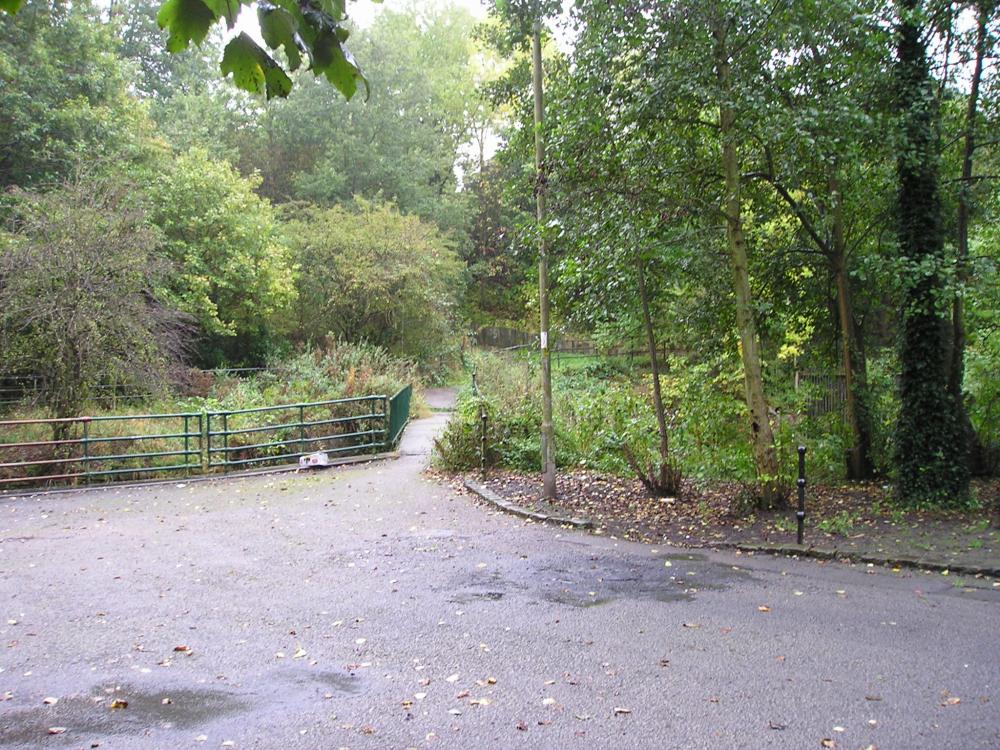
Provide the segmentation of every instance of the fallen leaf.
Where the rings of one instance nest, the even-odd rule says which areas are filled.
[[[186,645],[178,645],[173,648],[173,652],[190,652],[190,647]]]
[[[825,738],[821,740],[821,746],[824,748],[836,748],[836,743],[833,739]]]
[[[773,721],[769,721],[769,728],[773,730],[783,730],[787,728],[787,724],[777,722]]]
[[[523,721],[520,721],[515,725],[517,730],[522,731],[527,731],[528,727],[527,726]]]
[[[759,612],[763,612],[764,613],[770,612],[770,607],[766,605],[762,605],[757,608]]]
[[[866,695],[865,700],[874,702],[881,701],[883,697],[876,695]]]
[[[956,696],[950,696],[940,703],[943,706],[951,706],[959,704],[962,700]]]
[[[54,697],[45,697],[42,702],[46,705],[54,705],[58,702],[58,698]]]
[[[299,647],[293,655],[294,659],[302,658],[308,654],[303,648]]]
[[[469,696],[470,692],[467,690],[463,690],[456,694],[455,697],[457,699],[463,699]]]
[[[65,733],[68,729],[64,727],[51,727],[46,731],[51,735],[57,735]]]
[[[419,692],[414,694],[414,698],[417,700],[422,700],[427,696],[427,692]]]
[[[631,714],[632,712],[631,708],[621,707],[616,707],[612,710],[614,715],[622,715]]]
[[[546,697],[542,702],[543,705],[552,705],[556,703],[555,699],[551,697]]]
[[[462,711],[459,709],[450,709],[448,713],[452,715],[457,716],[462,714]]]
[[[460,674],[456,673],[445,678],[445,681],[450,683],[454,683],[458,681]]]
[[[193,739],[197,742],[204,742],[208,739],[207,735],[203,734],[197,736]]]
[[[110,707],[112,709],[123,709],[128,707],[128,701],[123,699],[116,699],[111,702]]]
[[[701,625],[696,623],[683,623],[683,627],[686,628],[692,629],[696,629],[701,627]]]

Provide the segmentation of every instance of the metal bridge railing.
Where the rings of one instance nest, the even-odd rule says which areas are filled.
[[[387,409],[389,416],[389,423],[387,435],[387,448],[397,445],[405,428],[409,421],[412,392],[412,386],[406,385],[388,400]]]
[[[409,420],[412,386],[406,386],[390,398],[382,395],[234,410],[191,413],[124,415],[54,419],[0,420],[0,489],[22,485],[90,484],[96,480],[149,478],[166,473],[182,472],[186,475],[291,460],[318,450],[337,455],[359,455],[391,449],[399,440]]]
[[[201,471],[202,415],[198,413],[176,413],[172,414],[126,415],[53,419],[0,420],[0,487],[22,484],[40,484],[65,483],[123,476],[138,478],[152,473]]]
[[[206,416],[207,466],[209,470],[220,466],[226,472],[232,467],[294,459],[306,454],[321,450],[329,454],[377,452],[388,443],[387,398],[383,394],[363,397],[227,411],[208,412]]]

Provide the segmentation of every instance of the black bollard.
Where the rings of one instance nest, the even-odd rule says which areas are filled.
[[[805,462],[806,446],[798,446],[799,466],[799,476],[797,481],[798,491],[798,509],[796,513],[797,521],[797,545],[803,545],[803,536],[805,512]]]
[[[481,434],[480,456],[481,462],[481,474],[485,477],[487,466],[486,454],[487,448],[487,423],[488,417],[487,410],[484,403],[480,403]]]

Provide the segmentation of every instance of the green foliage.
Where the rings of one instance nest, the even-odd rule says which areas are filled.
[[[392,395],[405,385],[412,384],[418,391],[421,381],[414,363],[393,355],[383,348],[368,344],[349,344],[329,337],[315,348],[270,363],[267,369],[250,377],[221,376],[214,380],[204,395],[180,401],[176,406],[193,410],[237,410],[292,403],[304,403],[372,395]]]
[[[149,293],[162,278],[163,267],[155,259],[158,238],[132,197],[132,186],[118,182],[78,180],[46,193],[14,192],[10,234],[0,234],[0,343],[4,355],[0,361],[0,374],[39,374],[41,403],[54,417],[77,417],[98,384],[133,385],[145,390],[162,388],[168,371],[182,353],[183,342],[179,319]]]
[[[296,71],[300,66],[303,54],[309,59],[309,68],[315,76],[324,76],[348,100],[356,93],[359,82],[368,84],[359,66],[344,44],[351,33],[345,25],[346,17],[344,0],[328,0],[324,2],[301,4],[292,0],[258,0],[256,4],[263,38],[267,47],[275,51],[283,47],[288,71]],[[169,32],[167,49],[176,53],[187,49],[191,43],[201,44],[218,21],[224,19],[229,29],[234,26],[243,6],[254,4],[245,0],[164,0],[157,15],[157,24]],[[244,32],[227,43],[221,65],[223,75],[233,74],[236,85],[249,92],[266,94],[267,98],[288,96],[292,83],[283,65]]]
[[[265,94],[269,99],[275,96],[286,97],[291,89],[292,83],[286,72],[244,32],[229,42],[225,49],[220,68],[223,75],[232,74],[235,84],[240,88],[252,93]]]
[[[96,8],[88,1],[69,4],[33,4],[12,17],[0,16],[0,143],[0,189],[14,185],[29,187],[54,184],[69,176],[77,167],[101,162],[114,163],[117,168],[149,158],[149,123],[145,110],[127,94],[128,70],[113,52],[115,44],[107,26],[100,22]]]
[[[822,533],[844,536],[848,536],[854,528],[858,521],[858,519],[848,511],[841,511],[831,517],[822,519],[816,522],[815,528]]]
[[[296,298],[290,253],[280,237],[277,219],[270,204],[253,193],[257,180],[242,178],[229,164],[212,160],[204,151],[195,149],[176,158],[151,180],[145,191],[151,219],[164,232],[164,252],[175,268],[161,288],[165,301],[196,318],[204,338],[200,346],[201,363],[210,366],[243,358],[259,363],[280,317]]]
[[[469,136],[469,128],[476,111],[473,59],[475,51],[469,40],[474,21],[467,12],[452,8],[447,11],[420,12],[415,7],[403,12],[383,11],[370,28],[358,34],[358,52],[369,60],[374,83],[369,100],[346,102],[322,82],[300,77],[287,101],[272,103],[259,119],[259,125],[243,146],[245,170],[256,169],[262,174],[261,193],[277,202],[303,200],[323,205],[348,204],[357,196],[376,201],[393,201],[403,213],[414,213],[463,239],[468,229],[471,207],[468,194],[458,192],[455,173],[456,154]]]
[[[900,4],[903,18],[898,30],[898,57],[897,72],[901,146],[898,158],[898,250],[907,267],[907,274],[899,340],[901,406],[896,431],[897,490],[902,502],[912,507],[961,505],[967,501],[969,481],[967,439],[958,420],[953,394],[949,391],[945,358],[947,330],[940,308],[944,292],[940,268],[944,257],[943,213],[938,184],[938,145],[940,117],[932,92],[923,27],[916,19],[917,0],[905,0]]]
[[[433,225],[399,212],[393,205],[358,201],[357,210],[306,208],[289,210],[285,232],[298,270],[298,297],[296,328],[305,340],[315,341],[330,334],[348,341],[373,343],[420,362],[427,372],[439,371],[454,359],[457,342],[454,335],[457,297],[462,281],[462,267],[448,240]]]

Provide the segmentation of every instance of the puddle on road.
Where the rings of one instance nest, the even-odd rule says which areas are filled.
[[[466,604],[501,601],[512,592],[538,600],[580,608],[596,608],[624,599],[644,599],[667,603],[693,601],[700,592],[724,590],[738,582],[751,579],[750,573],[744,570],[735,570],[729,565],[712,562],[704,555],[696,553],[670,553],[644,559],[586,556],[561,556],[555,560],[533,562],[513,571],[476,572],[466,576],[446,587],[452,592],[447,601],[452,604]]]
[[[268,694],[287,695],[297,693],[303,688],[321,696],[328,693],[337,693],[343,696],[352,696],[360,693],[363,687],[362,678],[347,672],[330,670],[316,671],[304,671],[300,670],[288,671],[277,671],[268,677]],[[274,690],[274,682],[282,682],[293,687],[293,691],[281,690]]]
[[[362,678],[343,671],[284,668],[272,671],[253,681],[244,692],[237,693],[219,689],[168,689],[146,690],[131,684],[119,684],[114,692],[107,692],[107,685],[97,685],[84,694],[63,697],[53,706],[39,705],[5,710],[0,728],[0,747],[33,748],[42,746],[87,747],[93,742],[100,742],[102,747],[113,747],[104,740],[110,736],[142,736],[152,732],[195,731],[222,719],[252,710],[291,711],[314,706],[328,695],[349,698],[362,693],[364,682]],[[65,734],[49,735],[49,727],[66,727]],[[110,706],[114,700],[128,701],[126,707],[114,709]]]
[[[693,601],[700,591],[723,591],[738,581],[750,579],[749,572],[734,569],[730,566],[709,562],[704,555],[691,553],[662,555],[642,562],[608,558],[599,561],[589,560],[587,566],[573,567],[562,565],[542,567],[538,570],[542,599],[549,602],[581,608],[599,607],[623,599],[646,599],[666,603]]]
[[[500,601],[506,593],[502,591],[475,591],[471,592],[464,592],[448,598],[448,603],[461,604],[467,604],[478,601]]]
[[[132,686],[124,685],[111,694],[98,687],[87,694],[65,697],[52,707],[43,705],[8,712],[0,729],[0,745],[36,747],[44,743],[55,742],[77,746],[84,741],[88,744],[101,736],[114,735],[138,735],[150,730],[184,729],[200,726],[243,709],[247,705],[244,698],[226,691],[209,689],[182,689],[147,692]],[[49,735],[48,728],[58,726],[68,729],[63,735]],[[127,701],[127,707],[111,709],[113,700]]]

